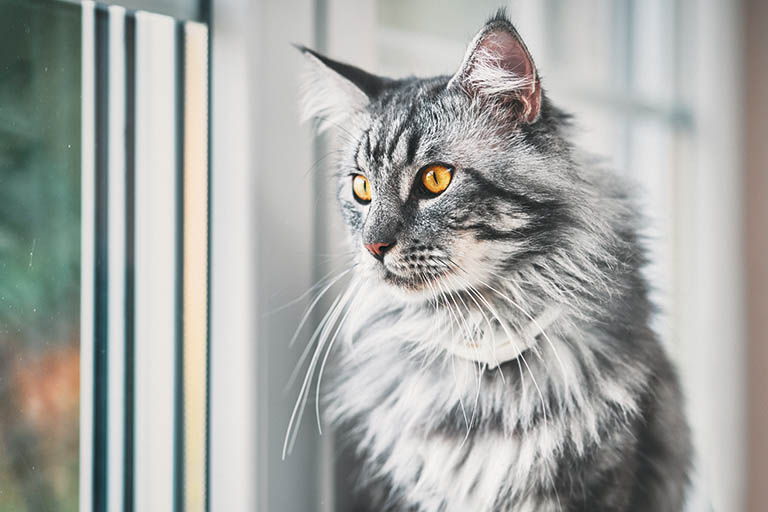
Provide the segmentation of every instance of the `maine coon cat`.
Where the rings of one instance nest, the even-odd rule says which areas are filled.
[[[549,101],[529,51],[502,10],[479,30],[455,75],[397,80],[379,77],[304,49],[310,75],[306,85],[306,111],[321,129],[335,128],[341,141],[336,175],[338,199],[355,256],[348,272],[352,281],[315,333],[316,347],[297,406],[306,405],[312,373],[322,373],[329,358],[336,360],[335,378],[326,387],[323,410],[327,420],[348,432],[365,461],[361,479],[376,489],[370,510],[449,511],[576,511],[677,512],[683,508],[691,449],[677,376],[649,323],[653,309],[642,272],[646,257],[639,231],[640,221],[628,186],[571,143],[569,117]]]

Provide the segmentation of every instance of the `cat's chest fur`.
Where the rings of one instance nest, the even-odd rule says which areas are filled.
[[[332,409],[345,415],[357,410],[355,422],[360,437],[358,445],[365,448],[367,458],[374,462],[369,469],[378,477],[385,477],[395,496],[402,495],[408,504],[418,504],[420,511],[483,511],[498,510],[494,504],[501,493],[525,495],[525,490],[547,484],[538,480],[546,477],[536,456],[536,439],[489,428],[479,429],[475,397],[466,396],[458,403],[458,391],[447,379],[437,378],[426,368],[419,375],[404,376],[398,374],[403,365],[390,360],[386,368],[371,364],[363,364],[341,382],[332,395],[340,400]],[[454,361],[458,379],[475,379],[471,386],[477,386],[476,376],[466,361]],[[530,506],[522,506],[514,510],[544,510],[531,501]],[[462,382],[456,388],[469,386],[469,382]]]
[[[507,510],[515,512],[561,510],[554,483],[564,450],[584,451],[599,440],[602,420],[607,414],[607,401],[630,412],[635,406],[630,393],[621,382],[605,386],[605,396],[588,397],[584,389],[567,386],[568,372],[575,383],[581,361],[554,332],[539,350],[539,357],[529,351],[525,360],[508,363],[498,370],[484,369],[470,361],[450,356],[435,347],[436,337],[445,341],[463,334],[449,319],[444,328],[437,327],[447,320],[427,310],[421,312],[391,305],[374,293],[358,298],[345,329],[348,341],[341,352],[336,378],[327,395],[325,410],[330,421],[353,423],[359,447],[363,449],[373,476],[385,479],[394,497],[421,511],[486,511]],[[554,361],[550,346],[557,347],[562,365],[543,364],[547,357]]]

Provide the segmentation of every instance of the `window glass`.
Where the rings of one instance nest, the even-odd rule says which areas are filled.
[[[106,5],[117,5],[132,10],[142,10],[154,13],[168,15],[180,20],[194,20],[203,21],[207,20],[209,9],[209,2],[205,0],[104,0],[100,2]]]
[[[78,5],[24,0],[7,0],[0,4],[0,165],[0,510],[28,511],[35,510],[77,511],[78,473],[80,232],[80,11]]]
[[[406,1],[402,0],[376,1],[376,20],[377,70],[386,75],[395,76],[406,76],[416,72],[421,76],[449,74],[454,72],[460,63],[466,49],[466,44],[489,15],[499,7],[498,2],[485,0],[469,3],[458,0],[449,0],[438,2],[431,0]]]

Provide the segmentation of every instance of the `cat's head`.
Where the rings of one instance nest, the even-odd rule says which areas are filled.
[[[423,79],[385,79],[302,48],[309,63],[309,76],[304,89],[306,116],[315,120],[319,129],[334,128],[341,142],[338,170],[338,200],[356,252],[358,267],[370,279],[387,283],[407,296],[418,297],[442,290],[478,286],[558,245],[568,220],[568,185],[572,178],[568,170],[569,147],[560,134],[565,117],[553,108],[545,98],[534,61],[514,26],[500,13],[488,21],[472,41],[455,75]]]

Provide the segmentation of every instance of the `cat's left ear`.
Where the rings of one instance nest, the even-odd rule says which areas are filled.
[[[303,46],[297,46],[306,58],[306,72],[302,89],[303,116],[304,120],[312,119],[316,121],[317,132],[321,132],[331,126],[340,125],[355,113],[364,111],[371,101],[381,92],[388,80],[366,72],[356,67],[333,60]]]
[[[532,123],[537,120],[540,112],[542,95],[539,77],[531,55],[515,28],[502,10],[486,23],[470,44],[460,67],[448,84],[449,88],[459,87],[472,97],[478,96],[497,104],[512,106],[514,114],[518,121]]]

